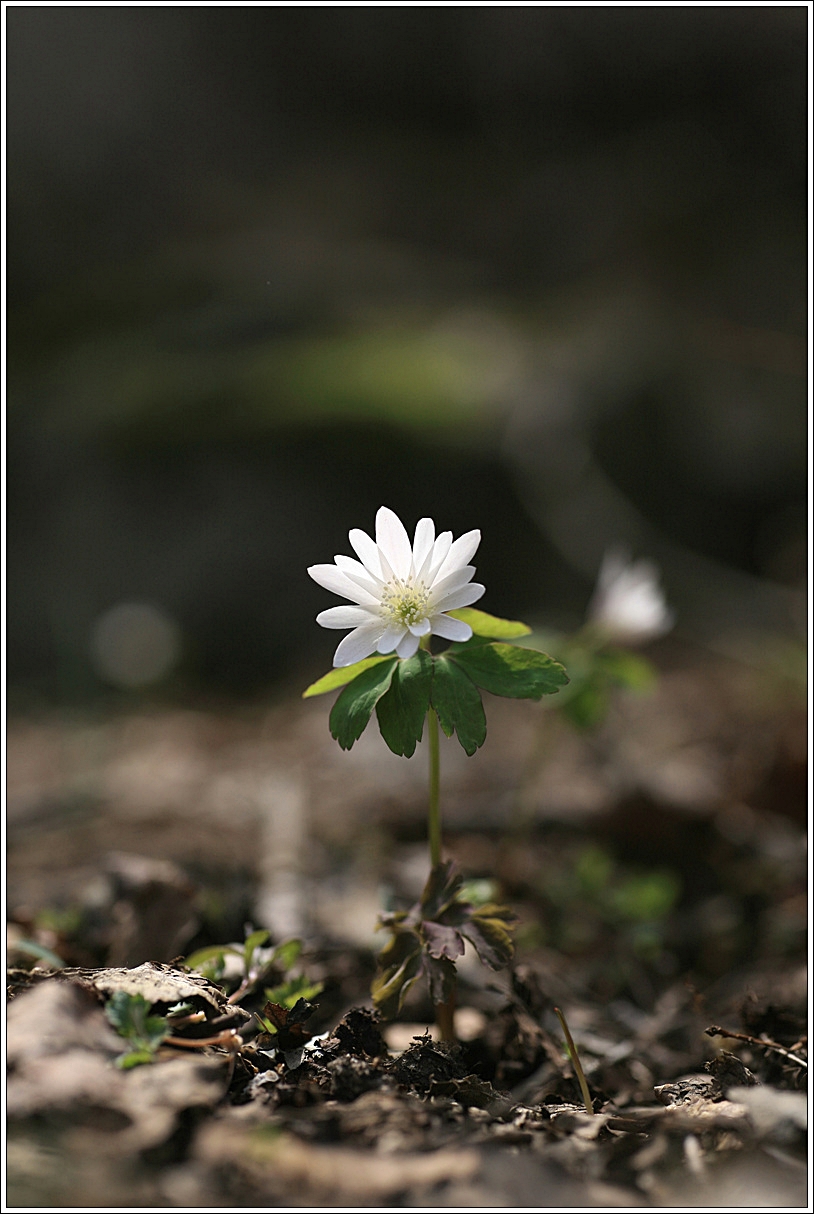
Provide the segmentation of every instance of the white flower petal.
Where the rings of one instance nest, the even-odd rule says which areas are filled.
[[[396,647],[396,652],[399,658],[403,659],[407,659],[413,656],[419,648],[419,638],[408,632],[402,640]]]
[[[307,571],[312,578],[321,586],[326,589],[359,604],[378,606],[379,599],[353,581],[334,565],[328,564],[322,564],[309,567]]]
[[[436,614],[468,606],[480,599],[485,592],[485,587],[477,583],[470,583],[449,594],[441,601],[434,604],[434,610]]]
[[[421,518],[416,526],[412,544],[398,516],[386,506],[378,509],[376,520],[376,541],[359,528],[349,531],[349,540],[359,560],[338,553],[333,564],[310,566],[308,573],[322,587],[350,601],[319,613],[317,620],[325,628],[351,628],[335,651],[334,666],[348,666],[376,652],[385,655],[395,652],[402,660],[415,655],[421,638],[432,633],[449,640],[465,641],[473,634],[470,626],[444,613],[474,603],[484,594],[484,586],[471,581],[476,569],[467,562],[480,542],[480,531],[472,530],[454,541],[450,531],[436,535],[433,519]],[[639,617],[650,611],[652,595],[646,580],[639,571],[627,593]]]
[[[452,545],[452,531],[442,532],[436,539],[431,554],[431,555],[425,563],[426,569],[425,581],[431,581],[436,575],[438,570],[443,563]]]
[[[378,618],[365,608],[345,605],[330,607],[316,616],[317,623],[326,628],[353,628],[378,622]]]
[[[435,615],[430,619],[432,634],[453,641],[463,642],[470,639],[473,634],[470,626],[462,621],[446,615]]]
[[[334,560],[338,568],[352,580],[379,599],[383,585],[380,579],[376,578],[368,571],[364,565],[350,557],[339,555],[335,555]]]
[[[445,577],[456,569],[467,564],[479,545],[481,537],[480,531],[476,529],[466,533],[452,544],[445,559],[436,572],[436,577]]]
[[[457,570],[442,579],[435,581],[433,585],[430,600],[431,605],[441,601],[448,595],[470,581],[476,571],[474,566],[468,565],[462,569]]]
[[[366,625],[356,628],[341,641],[335,653],[333,663],[334,667],[342,667],[351,665],[375,653],[379,636],[381,632],[381,622],[374,625]]]
[[[359,529],[352,529],[349,533],[349,541],[359,557],[361,562],[374,577],[381,580],[382,572],[378,548],[374,541],[363,531]]]
[[[605,552],[598,576],[598,589],[605,589],[611,586],[624,576],[629,563],[629,557],[618,550]]]
[[[429,518],[422,518],[417,524],[414,536],[412,569],[414,574],[418,575],[433,547],[435,538],[435,529],[433,520]]]
[[[400,624],[398,625],[392,625],[384,630],[378,641],[377,648],[378,652],[384,654],[392,652],[396,648],[407,632],[407,626]]]
[[[409,577],[412,560],[412,550],[407,533],[401,521],[393,511],[386,507],[380,507],[376,517],[376,541],[380,554],[384,556],[398,578],[403,581]]]

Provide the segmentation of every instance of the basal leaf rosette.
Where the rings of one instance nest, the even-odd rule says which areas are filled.
[[[482,962],[490,969],[498,970],[510,962],[514,951],[510,928],[517,918],[508,908],[492,903],[476,905],[460,897],[462,877],[453,862],[447,861],[433,867],[421,898],[410,910],[381,916],[379,926],[390,931],[390,939],[378,957],[379,972],[371,987],[374,1004],[385,1018],[391,1018],[398,1013],[410,988],[422,977],[427,977],[432,1003],[441,1004],[449,1000],[455,990],[456,976],[455,962],[464,952],[466,942],[472,944]]]
[[[569,681],[563,666],[545,653],[508,642],[532,631],[523,623],[498,618],[474,609],[456,609],[450,616],[472,630],[469,640],[451,643],[444,653],[434,655],[420,648],[411,658],[399,659],[396,654],[371,656],[351,666],[333,670],[310,686],[303,695],[307,698],[343,688],[328,718],[331,734],[343,749],[350,749],[364,731],[375,709],[381,734],[392,752],[410,757],[422,737],[424,721],[430,708],[434,709],[443,732],[450,737],[455,733],[466,754],[472,755],[486,740],[486,720],[481,694],[483,690],[503,697],[537,699],[558,692]]]

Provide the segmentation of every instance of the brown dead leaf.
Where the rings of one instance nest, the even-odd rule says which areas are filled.
[[[331,1205],[351,1204],[357,1201],[384,1202],[402,1193],[451,1181],[472,1181],[480,1167],[480,1155],[474,1150],[442,1150],[431,1153],[414,1153],[385,1156],[343,1148],[311,1146],[288,1134],[269,1133],[261,1127],[248,1129],[220,1121],[208,1124],[199,1135],[196,1152],[208,1163],[237,1166],[257,1185],[270,1185],[275,1193],[281,1190],[295,1192],[299,1205],[309,1196],[330,1200]]]
[[[100,1126],[114,1151],[139,1150],[165,1141],[174,1130],[179,1113],[192,1107],[212,1108],[222,1097],[228,1085],[228,1058],[200,1057],[173,1058],[123,1073],[113,1065],[113,1060],[122,1050],[122,1042],[107,1021],[97,999],[87,990],[71,982],[46,980],[15,998],[8,1013],[8,1059],[10,1070],[7,1091],[7,1112],[11,1119],[66,1114],[87,1133],[92,1126]],[[113,1142],[109,1131],[116,1130]]]
[[[187,973],[167,965],[146,962],[134,968],[66,969],[56,975],[59,979],[73,981],[107,995],[121,990],[130,995],[140,995],[152,1004],[161,1003],[173,1004],[196,998],[202,999],[218,1012],[225,1012],[229,1009],[224,995],[219,989],[198,973]]]

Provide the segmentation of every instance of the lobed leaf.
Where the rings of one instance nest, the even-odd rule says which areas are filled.
[[[498,970],[510,962],[514,954],[514,946],[508,924],[514,922],[515,916],[506,908],[490,904],[479,909],[458,926],[460,933],[473,944],[481,961],[491,969]]]
[[[419,650],[411,659],[397,661],[390,679],[389,687],[376,703],[376,710],[380,731],[387,745],[396,754],[410,758],[422,736],[424,721],[429,708],[433,674],[433,660],[425,650]]]
[[[433,866],[423,889],[419,907],[421,920],[437,920],[455,901],[462,882],[462,875],[453,861],[449,860]]]
[[[456,990],[456,968],[454,962],[444,957],[436,958],[424,953],[424,969],[427,973],[430,997],[434,1004],[446,1003],[450,1000]]]
[[[133,1048],[128,1054],[139,1054],[137,1060],[118,1064],[129,1066],[150,1060],[151,1055],[156,1051],[168,1033],[167,1019],[163,1016],[149,1015],[151,1005],[143,996],[119,990],[112,995],[105,1008],[107,1018],[118,1034],[130,1043]]]
[[[380,971],[372,982],[371,993],[375,1006],[385,1018],[393,1018],[402,1007],[407,992],[420,976],[424,968],[421,941],[413,931],[396,931],[379,956],[378,963]]]
[[[454,927],[428,920],[421,923],[422,931],[425,938],[425,948],[431,958],[436,959],[446,959],[453,961],[464,953],[464,943],[460,932]]]
[[[448,737],[457,732],[459,743],[470,757],[484,743],[486,736],[486,720],[480,693],[470,677],[459,665],[443,654],[434,658],[434,667],[432,689],[432,705],[436,712],[442,729]]]
[[[448,652],[448,657],[460,666],[476,685],[494,694],[506,697],[540,699],[543,695],[555,693],[569,681],[563,666],[547,655],[536,650],[495,642],[469,648],[453,645]]]
[[[364,670],[353,679],[339,696],[330,714],[329,723],[331,734],[343,749],[349,750],[367,726],[374,708],[388,690],[399,659],[394,655],[389,655],[384,661]]]

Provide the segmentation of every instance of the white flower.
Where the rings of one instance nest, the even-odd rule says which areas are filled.
[[[615,642],[630,645],[642,644],[668,632],[675,624],[675,614],[669,609],[659,583],[659,572],[656,566],[645,560],[633,562],[622,552],[609,552],[604,556],[595,592],[588,609],[588,618]]]
[[[407,659],[417,652],[421,638],[431,634],[453,641],[466,641],[473,635],[470,626],[444,613],[470,605],[481,597],[486,587],[470,581],[476,569],[468,563],[480,543],[480,531],[472,530],[453,542],[451,531],[435,536],[434,520],[423,518],[417,524],[412,546],[403,524],[393,511],[381,506],[376,515],[376,542],[358,528],[349,531],[349,540],[359,559],[337,555],[334,563],[311,566],[307,572],[318,584],[356,604],[331,607],[317,615],[317,622],[327,628],[349,628],[353,630],[341,641],[334,655],[334,667],[349,666],[377,652],[384,655],[395,651],[399,658]]]

